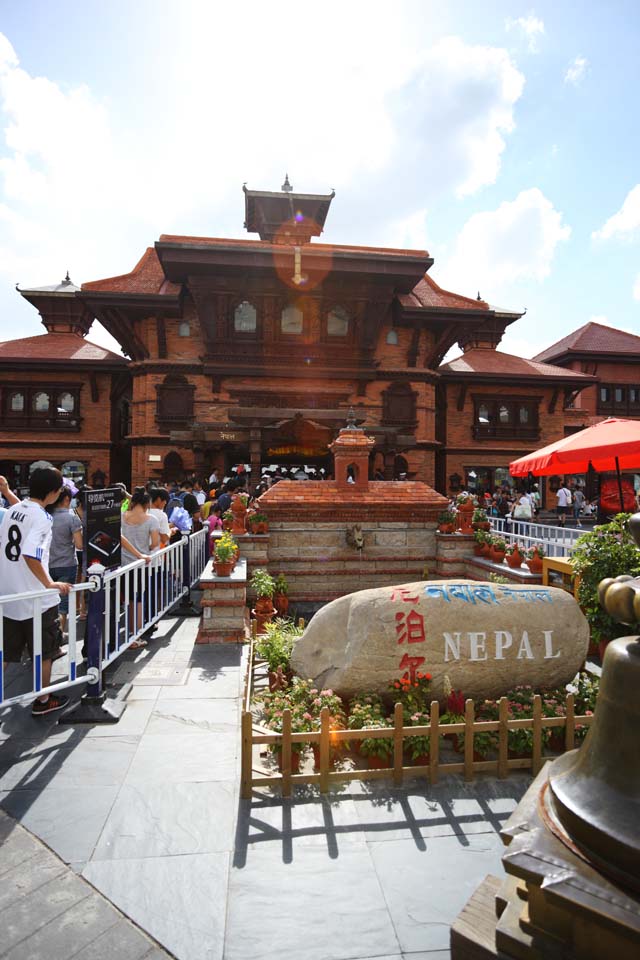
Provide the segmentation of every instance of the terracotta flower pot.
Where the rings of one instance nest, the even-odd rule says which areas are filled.
[[[446,534],[453,534],[455,531],[455,526],[452,524],[440,524],[438,527],[438,532]]]
[[[477,556],[482,556],[483,554],[483,549],[485,545],[480,543],[476,543],[475,545],[474,543],[474,555]]]
[[[492,548],[490,558],[494,563],[502,563],[505,557],[505,551],[500,551]]]
[[[537,574],[542,572],[542,558],[537,556],[527,560],[527,565],[531,573]]]
[[[232,572],[234,564],[234,560],[226,561],[227,562],[218,561],[214,559],[213,563],[216,576],[223,577],[229,577]]]
[[[291,773],[295,774],[299,773],[301,753],[300,751],[291,751]],[[278,768],[281,773],[283,768],[282,763],[282,751],[278,750],[276,753],[277,758]]]
[[[275,611],[272,601],[270,597],[260,597],[256,599],[255,606],[256,613],[272,615]]]
[[[371,755],[367,757],[368,765],[370,769],[384,769],[390,766],[392,761],[390,756],[382,757],[375,755]]]
[[[279,617],[286,617],[289,607],[289,599],[287,595],[282,593],[276,593],[274,596],[274,604]]]
[[[486,558],[488,558],[490,555],[491,548],[489,544],[485,543],[481,545],[480,555]]]
[[[414,766],[425,766],[429,765],[430,761],[430,753],[421,754],[413,758],[410,756],[407,757],[407,761],[409,765]]]
[[[517,569],[521,567],[524,558],[520,552],[517,550],[510,554],[506,554],[506,559],[507,563],[510,568]]]
[[[246,522],[247,508],[241,499],[237,498],[232,501],[230,508],[233,514],[233,519],[231,531],[234,535],[244,535],[246,532]]]

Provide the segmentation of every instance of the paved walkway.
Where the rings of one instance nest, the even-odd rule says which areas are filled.
[[[253,800],[239,803],[239,717],[243,651],[237,647],[193,647],[198,620],[164,619],[159,636],[147,650],[126,654],[114,671],[116,685],[133,684],[119,725],[93,728],[57,726],[54,718],[32,719],[28,708],[10,708],[0,718],[0,805],[71,866],[71,886],[90,884],[179,960],[369,960],[447,960],[450,923],[486,873],[499,872],[502,846],[497,832],[530,781],[526,775],[465,785],[453,776],[432,790],[421,780],[398,791],[378,780],[371,785],[352,783],[324,798],[311,788],[300,789],[291,801],[256,795]],[[41,924],[36,901],[30,901],[27,887],[17,895],[26,923]],[[109,955],[115,959],[146,957],[133,948]],[[6,905],[3,919],[9,920],[18,908],[14,899]],[[48,959],[76,956],[67,950],[48,952]],[[5,869],[5,850],[13,829],[0,851],[0,874]],[[84,917],[82,906],[69,907],[69,915]],[[139,931],[119,919],[117,929]]]

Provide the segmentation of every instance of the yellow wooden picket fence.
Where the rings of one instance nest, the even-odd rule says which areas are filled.
[[[476,773],[488,773],[504,779],[510,770],[530,769],[534,777],[547,758],[543,753],[543,731],[548,728],[564,730],[564,750],[574,749],[576,724],[590,726],[594,716],[575,715],[574,694],[567,694],[564,716],[546,717],[542,716],[542,698],[536,694],[533,703],[533,715],[527,718],[509,719],[507,697],[500,698],[498,720],[476,720],[473,699],[466,700],[464,722],[441,724],[439,702],[433,701],[430,707],[429,725],[404,727],[402,705],[395,704],[393,727],[353,730],[336,730],[330,728],[329,708],[323,708],[320,717],[320,730],[313,732],[292,733],[290,711],[284,710],[281,734],[256,725],[251,709],[253,686],[253,645],[252,641],[245,684],[241,728],[242,741],[241,760],[241,798],[250,799],[253,788],[280,787],[283,798],[290,796],[293,785],[318,784],[321,793],[327,793],[332,783],[356,780],[370,780],[391,777],[394,784],[401,785],[405,777],[427,776],[431,784],[436,784],[441,774],[462,773],[465,780],[473,780]],[[388,766],[382,769],[332,769],[331,749],[363,740],[384,738],[393,740],[393,753]],[[319,769],[314,773],[292,773],[292,745],[301,743],[319,747]],[[404,739],[417,736],[429,736],[429,763],[420,766],[404,764]],[[518,729],[532,729],[531,756],[509,757],[508,733]],[[440,736],[462,734],[464,745],[460,762],[440,762]],[[492,759],[474,760],[474,734],[497,733],[497,756]],[[276,748],[281,757],[281,773],[271,773],[254,765],[255,755],[268,747]]]

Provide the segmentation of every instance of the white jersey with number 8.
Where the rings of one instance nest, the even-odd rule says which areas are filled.
[[[0,597],[29,591],[42,590],[42,585],[29,568],[24,557],[29,557],[40,561],[47,572],[52,531],[52,518],[42,506],[26,498],[20,503],[9,508],[3,519],[0,528]],[[2,604],[2,615],[15,620],[23,620],[31,618],[33,614],[33,600],[20,600]],[[42,598],[41,607],[43,612],[59,603],[55,593]]]

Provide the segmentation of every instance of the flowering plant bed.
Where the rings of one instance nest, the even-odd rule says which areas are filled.
[[[571,750],[591,723],[599,679],[587,674],[578,675],[573,688],[537,692],[527,686],[517,687],[498,701],[483,701],[476,704],[459,690],[453,691],[445,677],[446,705],[441,716],[439,702],[430,700],[431,675],[422,673],[410,683],[406,677],[390,682],[389,695],[396,702],[391,717],[389,697],[363,692],[346,703],[331,689],[320,689],[310,680],[294,677],[273,693],[262,692],[255,698],[256,720],[251,713],[249,695],[243,715],[242,796],[247,798],[255,786],[281,784],[284,796],[290,793],[292,783],[319,783],[321,792],[328,790],[330,783],[344,779],[392,776],[400,784],[405,773],[415,768],[403,764],[412,762],[429,769],[420,772],[436,784],[440,772],[463,773],[468,780],[481,770],[505,777],[510,769],[530,768],[535,775],[542,766],[545,746]],[[274,754],[305,756],[310,745],[315,758],[315,768],[305,763],[296,774],[293,761],[282,763],[282,776],[259,775],[254,772],[253,745],[266,744]],[[343,754],[339,769],[334,769],[335,757],[349,749],[367,759],[369,770],[365,770],[348,754]],[[440,761],[439,747],[446,735],[452,737],[454,752]],[[253,728],[256,721],[262,725],[258,734]]]

